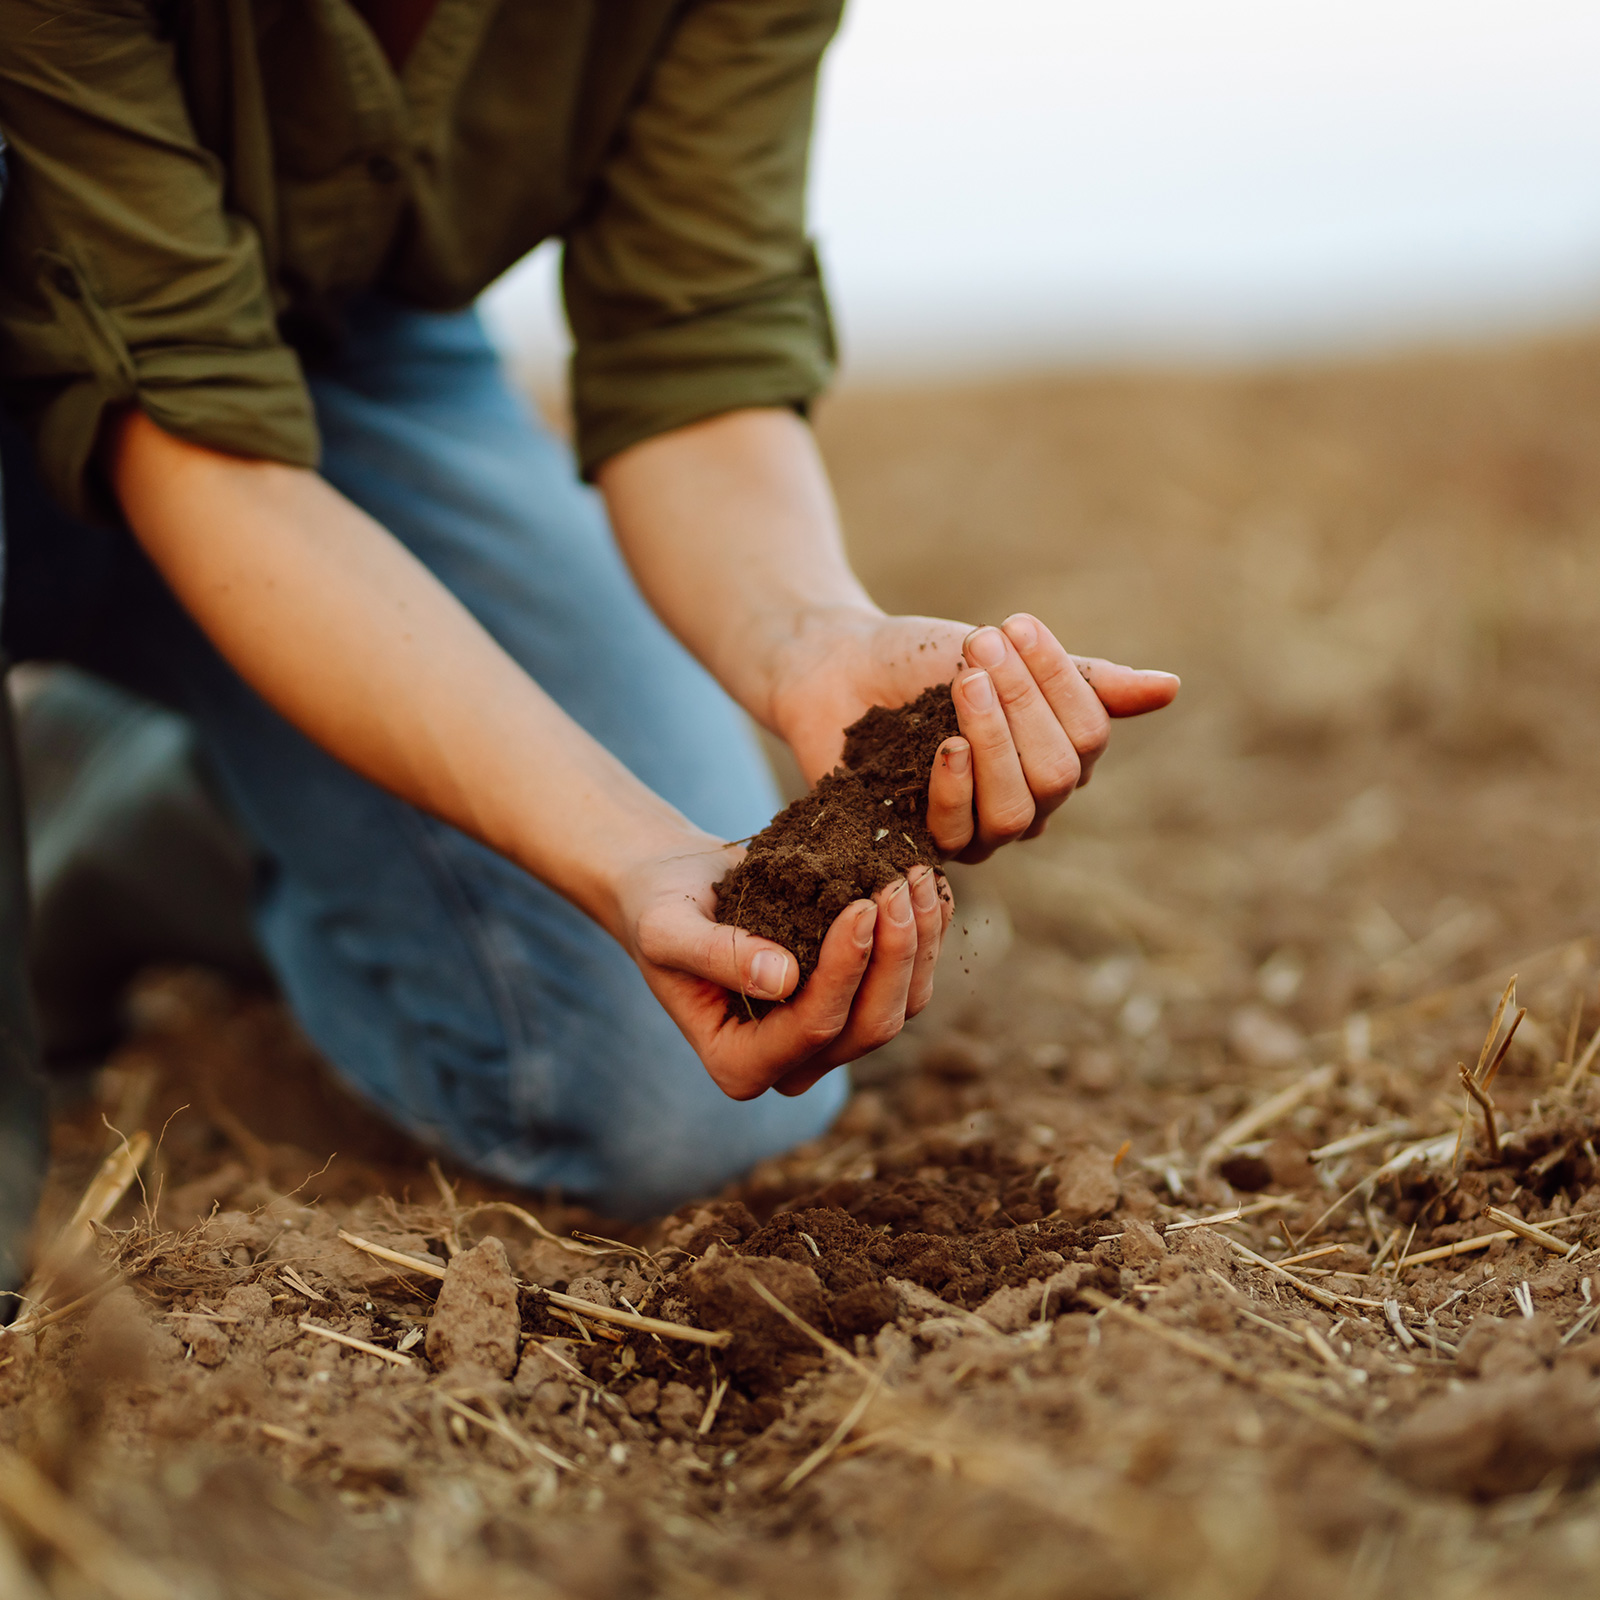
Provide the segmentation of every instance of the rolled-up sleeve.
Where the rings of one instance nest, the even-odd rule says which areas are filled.
[[[609,456],[650,436],[720,413],[749,406],[804,406],[827,385],[835,360],[833,333],[817,259],[805,230],[805,183],[818,65],[838,22],[840,0],[698,0],[683,10],[600,176],[588,206],[566,234],[562,282],[575,344],[572,385],[578,450],[586,476]]]
[[[154,0],[0,0],[0,126],[11,146],[11,183],[0,218],[0,383],[34,424],[44,476],[63,504],[83,515],[103,515],[107,509],[94,472],[94,450],[108,408],[135,403],[172,434],[224,451],[312,466],[319,455],[315,419],[297,357],[280,339],[258,237],[250,223],[228,211],[222,165],[197,140],[188,115],[172,45],[159,28]]]

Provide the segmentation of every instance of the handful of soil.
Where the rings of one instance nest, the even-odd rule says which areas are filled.
[[[745,858],[716,885],[717,920],[775,941],[796,955],[801,973],[796,995],[815,969],[824,935],[845,906],[869,897],[918,864],[938,865],[941,857],[926,824],[931,764],[942,741],[960,732],[949,686],[930,686],[914,701],[895,710],[875,705],[845,731],[844,764],[822,778],[808,794],[790,805],[750,842]],[[772,1003],[749,1001],[749,1009],[761,1015]]]

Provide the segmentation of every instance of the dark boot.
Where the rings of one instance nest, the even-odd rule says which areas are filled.
[[[248,982],[269,983],[250,922],[252,864],[247,845],[211,795],[201,774],[189,723],[79,671],[56,668],[43,675],[24,701],[18,723],[33,900],[32,978],[45,1059],[53,1069],[99,1063],[121,1032],[121,1000],[128,981],[146,966],[201,963]]]
[[[27,959],[28,896],[22,794],[9,697],[4,687],[5,662],[0,657],[0,1292],[0,1323],[9,1322],[18,1303],[11,1297],[20,1288],[26,1268],[31,1232],[48,1156],[48,1121],[45,1087],[29,993]]]

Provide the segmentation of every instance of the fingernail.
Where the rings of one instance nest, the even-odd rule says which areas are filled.
[[[962,688],[966,698],[973,709],[986,712],[992,709],[995,703],[992,681],[985,671],[974,671],[962,680]]]
[[[964,650],[967,660],[974,665],[985,668],[995,668],[1000,666],[1005,658],[1004,642],[999,630],[991,626],[985,626],[974,631],[966,640]]]
[[[971,761],[971,748],[965,741],[954,741],[944,747],[944,759],[949,770],[956,776],[965,776],[970,769]]]
[[[937,891],[934,874],[931,869],[923,869],[912,882],[911,889],[912,899],[917,912],[924,914],[931,912],[937,904]]]
[[[909,889],[904,879],[894,886],[886,898],[886,903],[890,921],[897,926],[905,926],[912,922],[914,916]]]
[[[1037,631],[1034,621],[1025,615],[1019,614],[1006,620],[1002,627],[1020,653],[1033,649],[1037,641]]]
[[[866,949],[871,947],[878,911],[875,903],[867,902],[858,913],[855,928],[855,938],[860,948]]]
[[[775,951],[764,950],[757,953],[751,964],[749,975],[749,993],[759,998],[776,998],[781,995],[787,964],[785,958]]]

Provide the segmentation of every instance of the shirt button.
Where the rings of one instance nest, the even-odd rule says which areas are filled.
[[[368,172],[372,179],[378,183],[387,184],[395,182],[400,177],[400,169],[393,159],[383,154],[378,154],[371,157],[368,162]]]
[[[76,276],[70,268],[64,265],[58,265],[51,268],[50,279],[60,293],[68,299],[81,300],[82,292]]]

